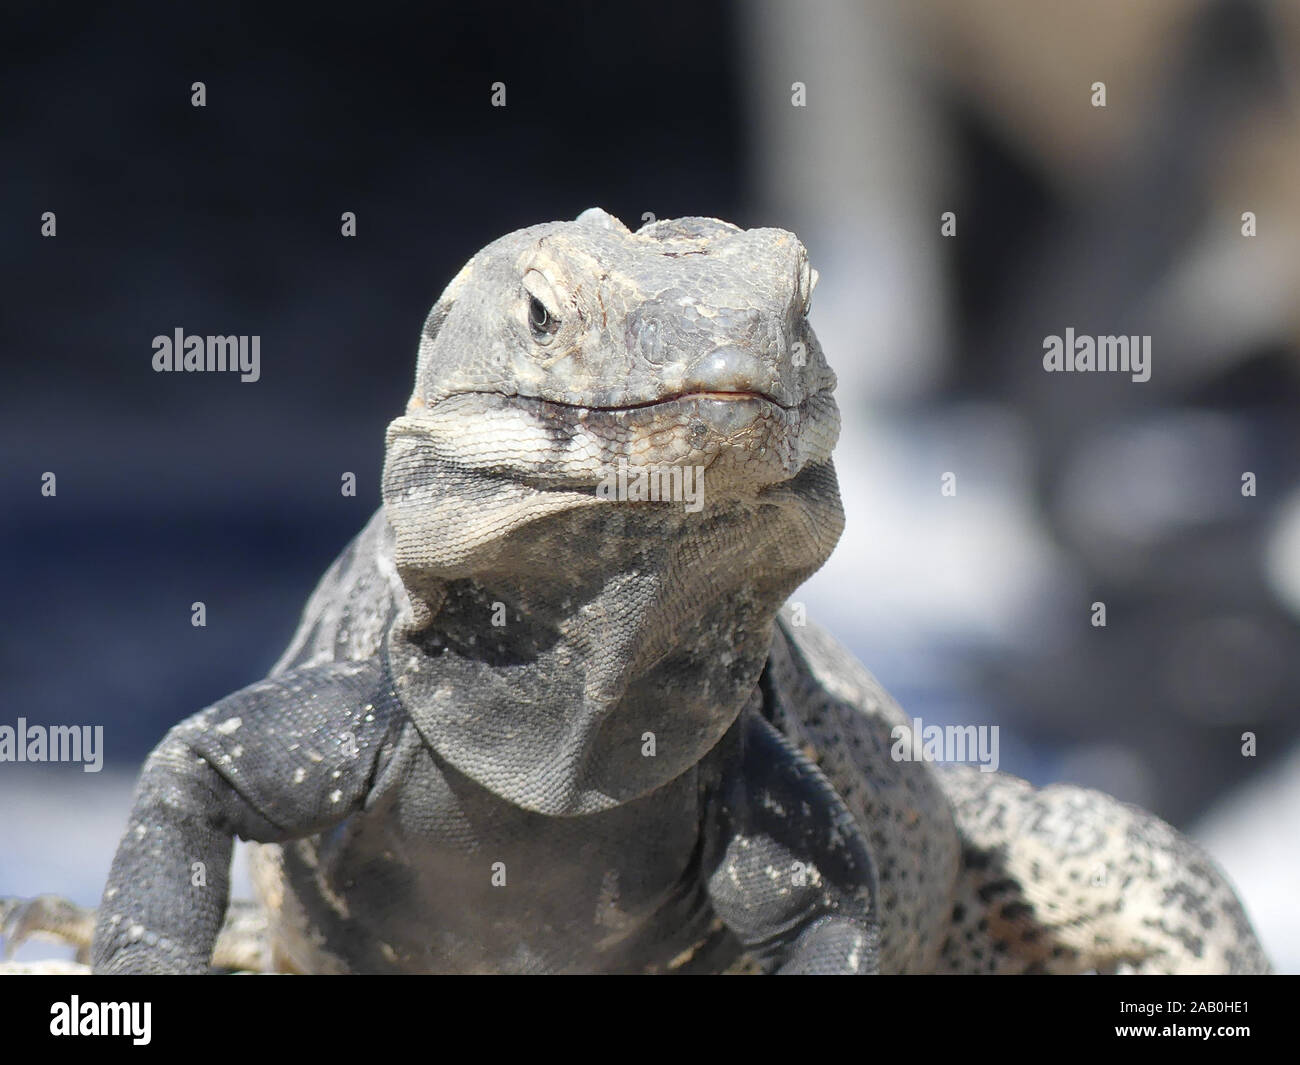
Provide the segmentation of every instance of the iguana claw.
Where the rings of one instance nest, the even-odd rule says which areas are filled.
[[[11,897],[0,899],[0,936],[3,940],[3,948],[0,952],[0,960],[10,960],[19,947],[29,939],[36,938],[73,946],[77,949],[77,961],[88,962],[90,945],[94,926],[95,912],[56,895],[42,895],[29,899]]]

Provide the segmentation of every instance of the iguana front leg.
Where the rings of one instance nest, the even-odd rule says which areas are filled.
[[[876,910],[876,875],[867,844],[847,809],[818,769],[795,750],[756,711],[741,719],[739,741],[744,745],[738,768],[724,782],[716,812],[720,854],[709,876],[708,891],[716,913],[764,970],[784,973],[877,973],[880,941]]]
[[[230,859],[235,836],[261,842],[282,842],[325,830],[358,809],[368,792],[397,705],[379,662],[339,663],[294,672],[248,687],[174,727],[148,758],[137,786],[133,810],[111,869],[94,932],[92,961],[95,972],[207,972],[227,907]]]

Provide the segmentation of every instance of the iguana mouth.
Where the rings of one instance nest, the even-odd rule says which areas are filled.
[[[613,405],[576,404],[544,399],[539,401],[579,409],[607,411],[637,410],[661,406],[685,400],[716,400],[729,402],[762,401],[788,411],[794,409],[790,406],[780,402],[770,395],[757,391],[729,391],[688,389],[645,401]]]
[[[451,399],[458,395],[498,395],[508,399],[514,399],[580,411],[616,412],[648,409],[688,400],[706,400],[738,403],[755,401],[769,404],[787,412],[792,412],[802,405],[782,402],[768,393],[756,390],[705,390],[690,388],[648,400],[616,404],[603,404],[581,403],[516,393],[512,394],[493,391],[476,391],[455,393],[444,398]]]

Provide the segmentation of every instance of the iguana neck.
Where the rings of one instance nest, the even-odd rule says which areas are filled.
[[[477,552],[473,572],[459,575],[408,570],[402,575],[413,598],[423,605],[414,624],[390,639],[389,654],[400,695],[425,740],[455,767],[516,804],[549,814],[587,814],[635,798],[673,779],[699,761],[725,733],[752,694],[766,659],[775,615],[790,592],[824,560],[839,533],[839,508],[829,467],[809,471],[755,499],[722,499],[691,515],[675,504],[605,504],[577,507],[527,523]]]

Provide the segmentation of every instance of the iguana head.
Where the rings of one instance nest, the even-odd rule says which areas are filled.
[[[832,395],[835,381],[806,317],[817,277],[799,240],[778,229],[743,230],[719,220],[693,218],[653,222],[634,234],[606,212],[592,209],[573,222],[546,223],[513,233],[487,246],[466,265],[433,308],[422,332],[415,387],[401,428],[429,427],[446,417],[462,430],[470,417],[492,432],[492,439],[461,433],[460,461],[516,473],[532,483],[593,484],[621,458],[631,465],[730,462],[724,487],[750,491],[794,476],[805,464],[828,459],[839,428]]]
[[[429,314],[421,336],[415,386],[405,414],[389,426],[383,497],[395,538],[395,561],[413,606],[393,667],[427,739],[453,763],[524,805],[551,813],[586,812],[640,795],[691,766],[719,739],[754,689],[766,655],[773,617],[787,595],[826,559],[843,526],[830,456],[839,427],[832,374],[806,317],[816,276],[797,237],[779,229],[744,230],[711,218],[654,221],[635,233],[596,208],[572,222],[546,223],[490,243],[460,271]],[[521,684],[531,675],[548,700],[568,681],[570,703],[555,713],[502,692],[482,694],[504,675]],[[503,778],[492,738],[508,725],[532,753]],[[640,474],[652,474],[668,489],[690,487],[690,498],[637,498]],[[655,756],[640,754],[646,733],[655,733]]]

